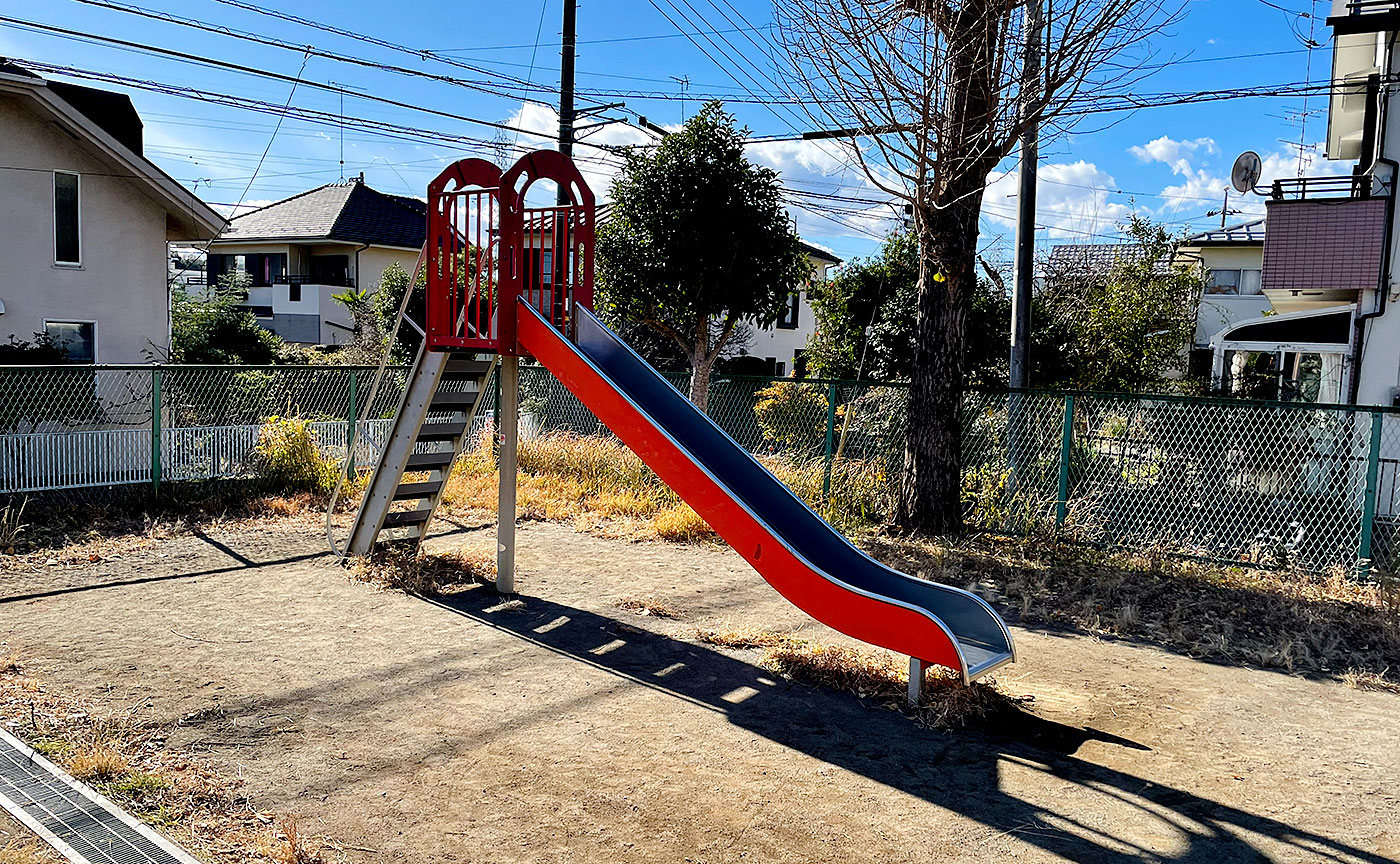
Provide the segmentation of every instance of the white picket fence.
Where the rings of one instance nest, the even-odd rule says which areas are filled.
[[[152,483],[153,445],[151,428],[128,428],[44,432],[0,435],[0,494],[7,494]],[[254,473],[254,452],[261,424],[248,425],[166,428],[161,430],[160,478],[167,482],[251,477]],[[355,460],[357,465],[374,465],[392,422],[388,419],[360,421],[356,435]],[[343,459],[348,425],[345,421],[323,421],[310,424],[323,451],[337,460]]]

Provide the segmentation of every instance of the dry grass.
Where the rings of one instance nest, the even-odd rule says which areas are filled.
[[[670,542],[695,543],[717,539],[716,533],[690,506],[681,504],[662,511],[654,515],[651,520],[651,527],[656,537]]]
[[[269,859],[277,864],[321,864],[325,860],[318,848],[305,842],[299,833],[297,827],[297,819],[293,814],[281,819],[276,836],[267,843],[265,853]]]
[[[904,572],[973,590],[1024,626],[1067,629],[1161,645],[1191,656],[1294,672],[1340,677],[1344,669],[1375,673],[1400,668],[1400,585],[1358,581],[1339,571],[1321,574],[1224,566],[1178,559],[1162,552],[1099,551],[1083,547],[984,537],[955,542],[868,537],[864,547],[877,559]]]
[[[906,708],[909,679],[906,660],[886,650],[823,643],[793,634],[759,630],[698,630],[696,635],[700,642],[735,649],[763,649],[760,664],[791,680],[851,693],[896,711]],[[919,705],[912,712],[917,721],[932,728],[954,729],[1012,722],[1018,700],[1000,691],[993,682],[978,682],[963,687],[960,676],[952,670],[935,667],[928,670]]]
[[[1377,672],[1352,669],[1342,675],[1342,682],[1352,689],[1395,693],[1400,695],[1400,680],[1390,677],[1388,669]]]
[[[88,745],[70,758],[67,765],[68,771],[78,780],[89,783],[117,780],[131,773],[132,767],[113,742],[101,742],[94,745]]]
[[[654,598],[643,598],[630,597],[617,600],[614,604],[617,608],[640,615],[674,620],[685,617],[686,611],[674,605]]]
[[[472,585],[494,585],[496,572],[494,556],[489,553],[469,550],[415,555],[410,548],[388,547],[370,555],[347,560],[346,565],[354,579],[386,588],[421,596],[431,596],[443,594]]]
[[[159,830],[203,860],[238,862],[242,864],[331,863],[320,849],[324,842],[296,833],[290,849],[301,857],[288,857],[286,832],[276,833],[277,814],[255,809],[240,788],[243,779],[223,772],[207,759],[192,752],[167,747],[167,728],[140,718],[131,707],[109,714],[101,705],[57,695],[38,682],[14,672],[0,673],[0,723],[59,766],[96,787],[98,791]],[[17,838],[0,847],[0,864],[43,864],[60,859],[47,854],[37,840]]]
[[[0,864],[54,864],[65,860],[42,845],[37,841],[13,840],[0,847]]]

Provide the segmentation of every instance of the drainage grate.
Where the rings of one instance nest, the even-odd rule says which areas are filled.
[[[0,806],[39,835],[74,864],[198,864],[197,860],[109,801],[56,767],[15,737],[0,728]]]

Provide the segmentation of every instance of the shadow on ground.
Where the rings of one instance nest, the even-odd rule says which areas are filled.
[[[1254,837],[1282,844],[1300,859],[1345,862],[1380,862],[1389,860],[1283,823],[1077,758],[1075,753],[1090,739],[1141,750],[1143,746],[1093,730],[1070,727],[1024,713],[995,733],[941,733],[919,727],[898,713],[864,704],[853,697],[775,681],[768,671],[713,649],[641,630],[608,617],[531,597],[520,610],[503,606],[500,596],[483,587],[429,602],[582,663],[726,715],[731,723],[775,742],[976,820],[993,829],[1076,862],[1139,862],[1143,859],[1206,862],[1270,860]],[[1175,831],[1172,844],[1185,850],[1169,855],[1141,846],[1106,820],[1091,825],[1044,804],[1027,802],[1007,792],[1002,772],[1012,766],[1044,773],[1104,799],[1102,809],[1129,807]]]

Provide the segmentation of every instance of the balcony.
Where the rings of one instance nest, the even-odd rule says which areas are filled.
[[[1368,175],[1331,177],[1314,177],[1275,181],[1268,203],[1261,290],[1278,312],[1292,312],[1355,303],[1363,292],[1379,285],[1382,255],[1388,228],[1388,201],[1391,179]]]
[[[1322,198],[1384,198],[1390,194],[1390,178],[1369,174],[1276,179],[1271,186],[1270,196],[1272,200],[1316,200]]]
[[[1337,36],[1365,33],[1400,30],[1400,0],[1349,0],[1344,3],[1338,2],[1334,3],[1333,11],[1342,13],[1329,16],[1326,22]]]
[[[284,274],[274,278],[274,283],[280,285],[298,286],[309,285],[354,288],[354,279],[346,274]]]

